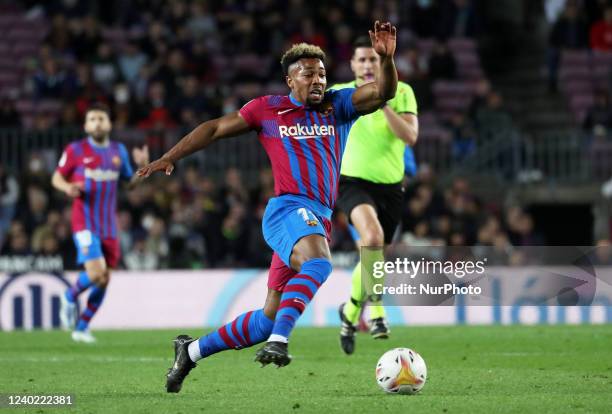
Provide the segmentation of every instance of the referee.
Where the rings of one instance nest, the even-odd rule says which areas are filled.
[[[417,105],[413,90],[408,84],[399,81],[395,97],[374,113],[360,117],[351,128],[341,167],[338,206],[348,217],[358,249],[363,246],[375,247],[381,256],[383,248],[389,244],[400,222],[403,202],[402,182],[406,167],[414,168],[414,163],[410,166],[405,165],[405,159],[413,159],[412,148],[417,141],[418,131]],[[350,300],[342,304],[339,311],[342,324],[340,339],[342,349],[347,355],[354,352],[356,327],[365,301],[371,300],[370,323],[370,333],[374,339],[387,339],[390,331],[385,316],[385,311],[380,297],[368,297],[362,283],[360,261],[353,270]],[[352,82],[333,85],[330,89],[357,87],[376,80],[380,71],[380,59],[367,37],[356,39],[353,48],[353,54],[350,64],[356,79]],[[385,260],[381,257],[375,260]]]

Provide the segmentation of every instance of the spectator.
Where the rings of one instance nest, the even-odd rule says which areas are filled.
[[[58,255],[60,252],[59,248],[60,248],[58,241],[53,232],[47,232],[41,236],[40,245],[40,249],[36,253],[43,255],[47,255],[51,256]]]
[[[71,223],[62,217],[62,219],[55,228],[55,236],[57,240],[59,253],[61,255],[65,269],[69,269],[74,270],[78,268],[76,258],[76,251],[74,247],[74,243],[71,230]]]
[[[550,33],[549,40],[549,44],[556,49],[579,49],[588,47],[588,27],[585,21],[580,15],[578,7],[574,2],[570,1],[566,3],[565,9],[562,15],[554,24]]]
[[[490,92],[487,97],[486,105],[478,110],[475,115],[476,125],[481,135],[485,136],[500,130],[509,131],[513,130],[514,127],[511,115],[504,109],[502,96],[495,92]]]
[[[28,235],[23,225],[20,221],[13,221],[7,235],[7,241],[0,251],[0,255],[26,255],[31,254]]]
[[[163,64],[156,73],[153,78],[157,81],[161,82],[164,86],[165,90],[169,97],[173,98],[179,89],[179,85],[183,82],[184,78],[188,76],[188,71],[186,67],[184,53],[178,49],[174,49],[169,52]]]
[[[205,36],[212,34],[217,30],[216,21],[209,13],[208,6],[205,2],[193,2],[190,7],[190,16],[186,24],[188,29],[193,37],[198,40],[203,40]]]
[[[481,29],[480,19],[478,13],[471,0],[453,0],[440,2],[436,24],[438,29],[436,34],[445,38],[452,36],[461,37],[475,37],[480,33]]]
[[[60,213],[56,210],[52,210],[48,212],[46,222],[40,225],[33,231],[31,243],[33,252],[39,252],[43,249],[44,239],[50,235],[54,238],[55,231],[61,221],[61,217]]]
[[[432,81],[439,79],[454,79],[456,76],[456,62],[454,57],[448,48],[445,40],[437,39],[430,57],[428,67],[429,65],[429,75]]]
[[[13,101],[7,98],[0,98],[0,124],[3,127],[19,127],[21,122],[19,114],[16,109]]]
[[[113,89],[114,84],[122,81],[122,76],[121,71],[117,63],[111,47],[108,43],[101,43],[98,47],[97,52],[92,62],[92,69],[93,79],[98,86],[106,93],[110,93]]]
[[[612,108],[610,104],[610,98],[608,92],[604,90],[596,91],[594,105],[588,110],[582,125],[586,133],[593,137],[598,129],[603,136],[608,136],[612,126]]]
[[[154,270],[158,268],[158,258],[154,253],[147,250],[146,245],[146,238],[145,234],[140,234],[135,241],[132,250],[126,254],[124,260],[126,268],[133,271],[139,271]]]
[[[197,76],[191,75],[185,78],[181,86],[181,90],[177,97],[176,97],[172,106],[174,115],[175,118],[180,119],[181,113],[185,110],[191,111],[197,119],[205,119],[211,117],[208,112],[209,108],[207,104],[207,98],[200,92],[201,88]]]
[[[146,239],[146,251],[156,256],[158,261],[157,268],[162,267],[166,267],[168,257],[170,252],[168,242],[165,233],[165,222],[159,217],[150,215],[143,218],[143,227],[148,233]]]
[[[455,161],[461,161],[473,154],[476,150],[476,133],[470,121],[466,119],[464,115],[458,113],[451,117],[450,126],[453,141],[452,146],[452,154]]]
[[[71,19],[71,47],[79,61],[90,61],[95,58],[96,52],[103,41],[102,37],[100,33],[100,28],[97,20],[91,14],[82,19]]]
[[[6,246],[7,248],[3,251],[2,255],[27,255],[31,254],[31,250],[29,246],[29,240],[26,232],[22,232],[16,234],[10,235],[8,242]]]
[[[121,252],[127,252],[132,250],[133,244],[133,236],[132,221],[132,217],[129,210],[120,210],[118,213],[118,238]]]
[[[67,104],[62,107],[61,116],[59,121],[58,126],[64,128],[75,128],[73,129],[79,128],[81,123],[78,115],[77,108],[75,104]]]
[[[468,111],[468,115],[472,120],[476,118],[476,115],[480,109],[486,106],[487,99],[492,89],[489,81],[485,79],[479,79],[474,89],[474,93],[471,100]]]
[[[604,11],[604,17],[592,25],[590,29],[590,45],[593,50],[605,52],[612,51],[612,6],[608,6]]]
[[[137,81],[142,68],[147,62],[147,56],[139,50],[138,46],[135,42],[131,41],[125,45],[123,50],[118,59],[118,63],[121,73],[122,78],[129,84],[133,90],[136,86]]]
[[[402,51],[396,59],[396,63],[397,69],[403,79],[412,84],[415,81],[424,80],[428,78],[429,64],[425,56],[422,55],[416,46],[411,46],[402,53]]]
[[[549,79],[549,91],[556,92],[557,86],[558,71],[561,51],[565,49],[580,49],[588,47],[588,27],[585,21],[580,17],[577,5],[573,2],[567,2],[563,14],[555,23],[552,28],[549,38],[549,47],[547,51],[547,60]]]
[[[45,39],[45,42],[55,50],[60,53],[66,53],[69,49],[71,45],[71,37],[68,28],[68,22],[65,15],[61,14],[55,14],[51,20],[51,26],[48,34]]]
[[[17,181],[13,176],[8,173],[2,165],[0,165],[0,247],[2,246],[4,237],[8,230],[11,222],[15,214],[15,210],[19,196],[19,189]]]
[[[34,230],[40,225],[46,222],[47,218],[47,211],[49,203],[49,195],[40,187],[35,185],[31,185],[26,188],[25,194],[26,198],[24,208],[20,209],[18,216],[22,222],[26,224],[26,230],[28,234],[33,234]]]
[[[66,86],[66,74],[64,70],[60,68],[57,62],[52,58],[46,58],[42,63],[42,67],[37,71],[33,78],[35,93],[38,98],[57,98],[63,96]]]
[[[141,105],[139,112],[139,117],[141,120],[139,123],[139,127],[145,129],[150,129],[155,127],[162,128],[170,128],[176,126],[171,114],[169,99],[167,98],[165,86],[162,82],[156,81],[149,86],[148,99],[145,103]]]

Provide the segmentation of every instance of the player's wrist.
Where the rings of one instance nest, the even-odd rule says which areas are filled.
[[[162,161],[169,162],[167,163],[173,164],[177,161],[172,158],[172,157],[166,154],[165,154],[159,159]]]

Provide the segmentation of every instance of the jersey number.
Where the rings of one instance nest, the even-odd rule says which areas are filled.
[[[311,226],[315,226],[319,223],[316,217],[313,213],[309,211],[305,208],[299,208],[297,211],[298,214],[301,215],[302,219],[305,221],[307,225]]]

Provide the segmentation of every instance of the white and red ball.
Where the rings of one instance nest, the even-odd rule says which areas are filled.
[[[420,391],[425,384],[427,377],[427,369],[424,359],[416,352],[408,348],[395,348],[382,355],[376,366],[376,380],[378,385],[385,391],[389,393],[408,394],[414,394]]]

